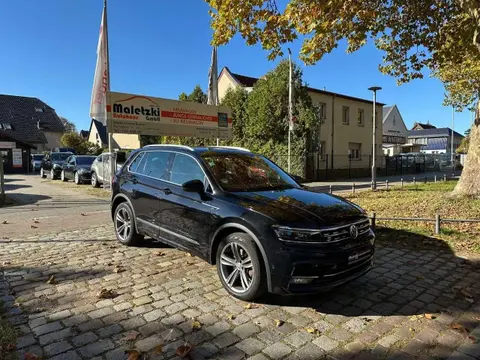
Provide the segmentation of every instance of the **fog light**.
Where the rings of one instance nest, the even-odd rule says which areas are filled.
[[[311,283],[316,277],[307,277],[309,278],[301,277],[295,277],[291,279],[291,282],[292,284],[303,285]]]

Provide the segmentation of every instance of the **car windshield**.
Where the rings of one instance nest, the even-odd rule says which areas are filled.
[[[77,157],[76,160],[77,164],[80,165],[91,165],[95,159],[97,157],[84,156],[86,157]]]
[[[203,159],[211,171],[218,184],[226,191],[235,192],[260,191],[279,190],[293,188],[298,188],[298,184],[285,172],[265,157],[259,155],[232,153],[224,154],[213,152],[207,152],[201,155]]]
[[[32,159],[36,161],[41,161],[44,157],[44,155],[42,154],[38,154],[40,155],[32,155]]]
[[[64,153],[53,153],[51,156],[52,161],[64,161],[73,154],[66,152]]]

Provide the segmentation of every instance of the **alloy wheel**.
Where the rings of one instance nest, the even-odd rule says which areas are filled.
[[[43,179],[44,176],[44,172],[42,167],[40,170],[40,175]]]
[[[128,212],[125,208],[120,208],[116,215],[115,225],[118,237],[123,241],[127,241],[131,231],[131,224],[132,224],[130,216]]]
[[[241,244],[234,242],[230,242],[222,249],[220,260],[221,274],[225,283],[233,292],[240,293],[244,293],[249,290],[253,282],[254,270],[251,258],[246,249]]]
[[[79,177],[78,173],[75,173],[75,182],[78,186],[79,182],[80,184]]]
[[[51,181],[52,180],[53,180],[55,176],[54,177],[54,173],[53,168],[50,172]]]

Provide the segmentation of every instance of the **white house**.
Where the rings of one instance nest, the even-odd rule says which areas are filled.
[[[393,105],[394,106],[385,106],[383,109],[383,144],[382,146],[384,154],[392,156],[404,152],[404,149],[407,144],[408,130],[405,124],[397,106]]]

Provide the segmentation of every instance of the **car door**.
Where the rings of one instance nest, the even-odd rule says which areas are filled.
[[[65,161],[63,168],[65,175],[66,179],[72,179],[73,177],[73,170],[75,163],[75,156],[71,155],[73,156],[68,157]]]
[[[156,220],[161,232],[178,242],[183,247],[201,256],[205,256],[209,248],[209,239],[216,228],[219,220],[218,212],[219,208],[215,206],[215,199],[209,191],[209,184],[204,172],[200,165],[194,157],[183,153],[176,153],[173,162],[171,171],[170,184],[163,196],[164,206],[164,211],[156,214],[160,216]],[[205,184],[207,191],[201,193],[185,191],[181,185],[190,180],[200,180]]]
[[[171,159],[175,156],[171,152],[163,151],[146,151],[141,153],[132,161],[127,172],[127,176],[125,180],[130,186],[123,186],[129,193],[135,213],[139,230],[155,238],[160,238],[159,227],[156,220],[164,209],[162,200],[167,184],[170,175]]]

